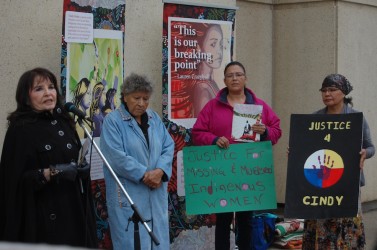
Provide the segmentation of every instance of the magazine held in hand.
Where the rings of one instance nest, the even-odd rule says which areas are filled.
[[[249,142],[253,142],[260,141],[260,134],[254,133],[251,129],[252,124],[258,124],[262,122],[262,113],[263,107],[262,105],[246,104],[235,104],[234,107],[233,112],[232,133],[232,137],[237,141]]]

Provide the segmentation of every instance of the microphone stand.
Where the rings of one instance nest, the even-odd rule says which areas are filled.
[[[106,159],[93,139],[92,135],[89,132],[83,123],[83,119],[79,117],[77,120],[79,125],[84,131],[84,132],[87,136],[95,148],[105,164],[107,168],[110,172],[112,176],[131,205],[132,210],[133,209],[134,213],[130,219],[129,217],[129,221],[133,221],[134,225],[134,249],[137,250],[141,250],[140,239],[139,228],[138,223],[141,222],[144,226],[153,241],[156,245],[160,244],[158,240],[146,222],[146,220],[141,216],[136,204],[134,203],[129,195],[121,183],[119,179]]]

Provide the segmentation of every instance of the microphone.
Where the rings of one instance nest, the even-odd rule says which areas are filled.
[[[64,107],[66,111],[70,112],[77,116],[78,118],[83,119],[89,119],[87,118],[86,118],[86,114],[75,106],[72,102],[69,102],[65,103]]]

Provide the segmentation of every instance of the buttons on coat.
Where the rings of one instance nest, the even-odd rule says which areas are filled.
[[[70,143],[68,143],[67,146],[68,149],[71,149],[72,148],[72,144]]]
[[[51,145],[47,145],[49,144],[45,145],[45,149],[47,150],[51,150]]]
[[[59,132],[58,130],[58,134],[61,136],[65,135],[64,134],[64,131],[60,130]]]
[[[52,120],[51,123],[52,125],[56,125],[57,124],[57,120]]]
[[[49,217],[50,219],[51,220],[55,220],[56,218],[56,214],[52,213],[52,215],[51,213]]]

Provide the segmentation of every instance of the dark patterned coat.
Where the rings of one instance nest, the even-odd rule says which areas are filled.
[[[81,146],[75,129],[71,127],[69,122],[62,114],[61,108],[56,108],[52,114],[48,112],[38,113],[32,112],[16,123],[10,124],[5,137],[0,166],[0,240],[23,242],[40,242],[52,244],[62,244],[78,246],[96,247],[95,223],[90,188],[90,178],[82,179],[82,189],[79,177],[76,177],[75,181],[69,181],[62,179],[46,182],[39,169],[47,168],[51,165],[66,163],[73,161],[77,162],[79,151]]]

